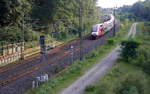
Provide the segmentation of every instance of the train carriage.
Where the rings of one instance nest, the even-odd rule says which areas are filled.
[[[110,18],[111,19],[103,23],[97,24],[92,26],[92,30],[91,37],[92,39],[96,39],[102,36],[111,29],[113,28],[114,21],[115,19],[113,15],[111,13]]]

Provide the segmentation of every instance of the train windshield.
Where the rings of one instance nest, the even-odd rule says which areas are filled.
[[[97,32],[97,26],[96,25],[92,27],[92,32]]]

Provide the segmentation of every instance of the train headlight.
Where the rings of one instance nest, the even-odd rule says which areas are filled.
[[[97,32],[92,32],[92,35],[97,35]]]
[[[96,32],[96,36],[97,35],[100,33]]]

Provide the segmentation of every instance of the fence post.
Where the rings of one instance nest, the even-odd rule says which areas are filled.
[[[35,88],[36,87],[35,82],[36,81],[32,81],[32,88]]]
[[[19,43],[21,44],[21,60],[25,59],[24,58],[23,47],[24,43],[23,42]]]
[[[73,65],[74,59],[74,46],[72,44],[70,48],[71,50],[71,62]]]

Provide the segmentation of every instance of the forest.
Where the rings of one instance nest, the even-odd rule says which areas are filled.
[[[48,36],[52,36],[51,35],[54,31],[56,39],[62,40],[63,39],[68,37],[66,36],[77,35],[79,31],[87,31],[90,29],[91,25],[97,22],[98,12],[98,11],[95,5],[97,0],[69,0],[0,0],[0,32],[1,38],[0,36],[0,41],[15,42],[24,41],[30,41],[37,40],[40,34]],[[81,23],[79,23],[79,19],[83,19]]]
[[[121,19],[121,20],[125,20],[123,19],[126,18],[133,20],[142,21],[140,20],[147,21],[148,20],[149,22],[150,18],[150,0],[146,0],[143,2],[141,1],[137,2],[132,6],[125,5],[125,6],[118,8],[118,10],[116,11],[118,11],[121,16],[122,14]]]

